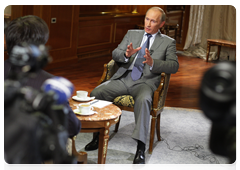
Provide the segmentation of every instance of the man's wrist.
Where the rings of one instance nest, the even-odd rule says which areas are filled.
[[[152,70],[154,63],[154,59],[151,67],[150,65],[150,70]]]
[[[125,62],[128,62],[129,58],[127,57],[125,53],[124,52]]]

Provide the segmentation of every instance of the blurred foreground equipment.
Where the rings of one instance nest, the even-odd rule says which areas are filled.
[[[9,59],[13,66],[8,77],[4,83],[4,155],[6,163],[27,164],[33,163],[35,164],[42,163],[45,161],[51,160],[55,163],[73,163],[76,159],[68,154],[66,150],[66,145],[68,137],[67,126],[68,113],[69,111],[64,104],[67,102],[73,91],[73,86],[71,82],[61,77],[55,77],[46,80],[42,86],[42,90],[37,90],[27,86],[22,86],[22,82],[27,81],[29,77],[33,75],[47,64],[49,59],[47,50],[44,45],[37,46],[24,44],[21,46],[15,46],[10,55]]]
[[[200,91],[200,106],[204,113],[212,122],[211,134],[210,139],[210,149],[215,153],[229,158],[230,163],[234,163],[236,159],[236,63],[230,62],[222,62],[209,69],[205,74],[202,80]]]

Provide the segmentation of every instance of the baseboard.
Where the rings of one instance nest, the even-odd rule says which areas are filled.
[[[68,65],[74,64],[74,63],[78,62],[78,58],[75,56],[64,60],[58,61],[53,61],[48,64],[44,69],[45,70],[51,69],[55,68],[64,67]]]

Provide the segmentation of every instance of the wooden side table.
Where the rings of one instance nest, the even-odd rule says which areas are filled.
[[[105,164],[106,159],[107,151],[109,136],[109,128],[114,124],[118,123],[119,119],[119,115],[120,116],[122,112],[120,108],[113,104],[111,104],[102,108],[98,108],[94,107],[94,111],[96,111],[99,113],[88,116],[86,116],[76,115],[79,120],[80,120],[82,125],[80,133],[88,133],[99,132],[99,138],[98,157],[98,164]],[[82,158],[86,159],[86,155],[82,155],[87,153],[83,152],[77,152],[75,146],[75,140],[72,140],[72,147],[73,145],[72,152],[78,155],[78,160]],[[76,109],[76,105],[84,102],[79,102],[72,99],[69,100],[70,106],[73,110]]]
[[[218,39],[207,39],[207,49],[206,62],[208,62],[209,55],[210,51],[210,47],[213,46],[218,46],[218,54],[217,52],[218,60],[220,56],[221,46],[223,46],[233,48],[237,49],[236,48],[236,42],[226,40]]]

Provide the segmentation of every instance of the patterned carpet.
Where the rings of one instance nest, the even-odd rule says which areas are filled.
[[[228,164],[228,160],[224,157],[219,156],[212,153],[209,148],[209,139],[211,124],[210,120],[207,119],[201,111],[198,110],[166,107],[165,108],[161,116],[161,135],[162,141],[157,141],[157,137],[155,135],[154,149],[152,155],[148,154],[149,140],[147,140],[145,156],[146,156],[146,164]],[[134,116],[132,112],[123,111],[119,130],[117,133],[113,133],[114,125],[110,128],[110,138],[107,153],[106,164],[132,164],[136,150],[136,142],[130,137],[134,128]],[[84,147],[92,138],[92,133],[79,133],[76,140],[76,146],[77,150],[85,151]],[[88,153],[88,164],[97,164],[97,156],[98,150],[86,152]]]

